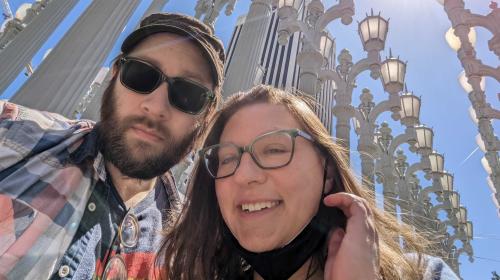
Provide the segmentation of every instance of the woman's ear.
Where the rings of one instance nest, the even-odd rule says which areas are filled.
[[[334,186],[336,180],[334,180],[335,172],[336,174],[335,169],[333,163],[332,164],[331,159],[329,159],[325,161],[326,166],[325,167],[326,171],[325,186],[324,190],[324,194],[328,194],[332,193],[332,190],[337,189],[338,189],[338,186]]]

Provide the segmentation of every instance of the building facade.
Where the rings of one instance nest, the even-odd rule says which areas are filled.
[[[261,46],[253,46],[256,48],[261,48],[262,52],[259,58],[254,85],[260,84],[264,84],[287,90],[294,91],[298,88],[300,68],[296,62],[299,53],[302,47],[301,41],[302,33],[298,32],[291,35],[288,41],[285,45],[278,44],[278,26],[279,20],[277,10],[273,10],[268,27],[264,30],[265,36]],[[326,128],[332,133],[332,123],[333,115],[332,110],[334,103],[334,96],[336,88],[334,81],[317,82],[322,84],[316,96],[317,105],[317,113]],[[234,57],[235,49],[239,47],[242,41],[242,30],[245,23],[245,16],[241,16],[238,20],[233,32],[230,42],[227,48],[227,59],[225,67],[225,75],[228,79],[227,71],[239,71],[230,66]],[[335,44],[330,60],[326,63],[326,67],[335,67]],[[306,17],[303,8],[299,13],[302,18]],[[225,92],[225,96],[231,93]]]

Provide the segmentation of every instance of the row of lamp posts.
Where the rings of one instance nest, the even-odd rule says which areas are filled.
[[[336,118],[336,138],[348,150],[351,146],[350,141],[351,119],[358,138],[357,149],[360,153],[363,182],[365,186],[374,190],[376,182],[382,184],[386,210],[392,211],[399,205],[402,219],[416,225],[416,230],[436,233],[434,240],[440,247],[441,254],[458,273],[459,266],[458,259],[460,254],[467,253],[472,262],[472,223],[467,220],[465,207],[460,206],[459,194],[453,191],[453,176],[444,170],[444,157],[433,150],[433,130],[419,123],[421,100],[403,87],[406,70],[406,63],[391,54],[383,62],[380,57],[380,53],[384,48],[388,31],[389,21],[372,12],[358,24],[358,30],[367,57],[356,62],[352,62],[352,57],[348,50],[342,50],[338,57],[338,65],[332,69],[331,65],[327,65],[334,40],[326,29],[329,23],[339,18],[343,24],[351,24],[354,13],[354,4],[352,0],[340,0],[338,4],[326,9],[320,0],[312,0],[305,4],[300,0],[278,0],[277,5],[279,18],[278,37],[280,43],[285,44],[293,32],[301,32],[303,37],[302,47],[297,60],[301,70],[298,89],[314,96],[320,89],[321,83],[327,80],[334,80],[337,87],[333,112]],[[371,78],[381,80],[384,89],[389,95],[387,99],[377,104],[373,101],[373,96],[368,89],[363,89],[360,99],[361,103],[357,108],[352,105],[352,97],[358,75],[365,71],[370,71]],[[377,126],[377,118],[384,112],[390,112],[393,120],[401,122],[406,128],[402,135],[393,136],[387,122]],[[420,162],[409,164],[400,145],[407,143],[412,151],[420,156]],[[425,179],[432,181],[431,187],[421,188],[417,173],[422,170]],[[299,8],[307,8],[307,15],[304,21],[297,18]],[[438,212],[442,210],[446,213],[446,220],[440,220]],[[428,195],[433,192],[436,196],[435,205]],[[454,240],[462,240],[462,246],[457,247]]]

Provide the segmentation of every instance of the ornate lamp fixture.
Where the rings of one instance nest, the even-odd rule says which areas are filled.
[[[380,16],[380,12],[378,15],[374,15],[372,10],[370,15],[361,21],[358,25],[358,32],[360,36],[363,46],[364,50],[368,52],[372,50],[379,51],[385,48],[385,43],[388,31],[388,21]]]
[[[401,109],[400,113],[401,117],[401,122],[406,126],[413,126],[418,124],[421,104],[421,99],[410,92],[406,92],[401,95]]]
[[[420,125],[415,127],[416,137],[417,141],[416,145],[417,151],[421,154],[426,155],[431,153],[433,145],[433,133],[432,129],[427,127],[423,125]]]

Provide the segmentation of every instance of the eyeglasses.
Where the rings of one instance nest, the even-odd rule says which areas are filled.
[[[211,90],[196,82],[188,79],[176,77],[177,78],[171,78],[167,76],[155,66],[147,62],[140,59],[129,57],[120,58],[120,80],[123,86],[139,94],[150,94],[156,89],[165,81],[168,86],[168,97],[170,104],[179,110],[186,113],[195,115],[199,114],[206,108],[207,104],[215,98],[214,94]]]
[[[128,279],[127,267],[126,266],[125,261],[121,255],[121,253],[124,249],[124,247],[133,247],[137,245],[139,237],[139,227],[137,218],[131,212],[125,215],[118,232],[118,237],[120,242],[116,251],[116,254],[108,260],[101,279],[106,280],[124,280]]]
[[[200,156],[203,160],[205,167],[210,175],[215,179],[219,179],[231,176],[235,173],[239,165],[244,152],[248,152],[251,156],[254,162],[262,169],[274,169],[286,166],[290,163],[293,157],[296,137],[300,136],[310,141],[314,141],[312,137],[307,133],[298,129],[291,129],[289,130],[280,130],[269,132],[258,137],[247,146],[241,147],[231,143],[223,143],[204,148],[200,152]]]

